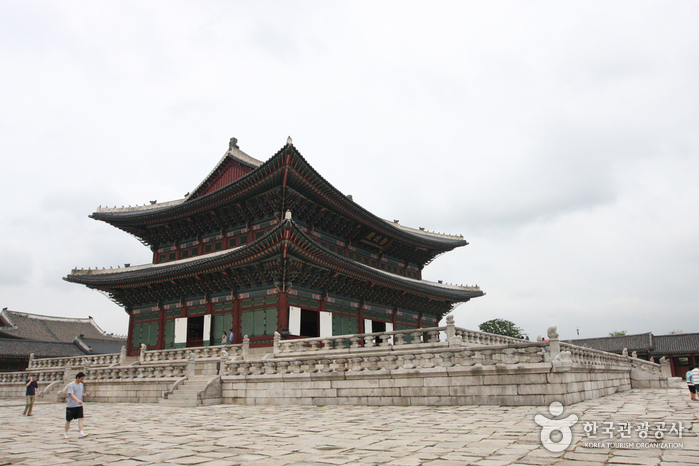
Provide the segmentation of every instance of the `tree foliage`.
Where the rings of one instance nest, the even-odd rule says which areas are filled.
[[[522,339],[528,339],[528,335],[524,333],[522,329],[517,326],[512,322],[504,319],[493,319],[480,324],[479,327],[480,331],[490,333]]]
[[[624,330],[620,331],[613,331],[609,333],[609,336],[615,337],[616,336],[624,336],[626,335],[626,331]]]

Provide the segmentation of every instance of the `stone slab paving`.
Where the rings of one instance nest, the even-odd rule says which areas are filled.
[[[157,465],[244,466],[323,466],[340,465],[453,466],[471,464],[482,466],[533,465],[581,466],[605,464],[628,465],[699,465],[699,402],[691,402],[685,386],[675,385],[668,389],[630,391],[565,407],[562,414],[555,416],[545,407],[462,406],[458,407],[268,406],[214,406],[198,408],[165,407],[157,404],[123,404],[87,403],[85,427],[89,437],[78,439],[77,422],[73,423],[70,439],[63,439],[65,405],[37,402],[33,417],[22,416],[23,400],[0,401],[0,465],[38,465],[69,464],[73,466],[109,465],[130,466]],[[572,443],[565,451],[554,453],[543,448],[540,437],[542,429],[533,419],[537,414],[556,421],[575,414],[580,419],[572,428]],[[654,440],[660,425],[665,445],[647,445]],[[632,425],[631,438],[625,438],[622,422]],[[666,432],[674,423],[677,430],[681,422],[682,434]],[[641,438],[645,421],[649,423],[648,438]],[[553,441],[562,439],[560,432],[553,432]],[[611,437],[602,430],[612,428]]]

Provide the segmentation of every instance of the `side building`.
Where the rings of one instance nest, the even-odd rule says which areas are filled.
[[[0,313],[0,372],[22,371],[27,368],[32,354],[37,358],[68,357],[100,354],[119,353],[126,342],[125,337],[105,333],[94,321],[92,317],[82,318],[74,318],[47,316],[18,312],[4,308]]]
[[[150,350],[220,344],[222,334],[232,330],[237,343],[247,334],[253,347],[271,345],[275,330],[289,338],[314,337],[432,327],[457,304],[485,294],[476,286],[456,286],[422,280],[422,269],[438,255],[468,244],[461,236],[439,234],[403,226],[399,222],[381,219],[354,202],[351,196],[343,194],[316,172],[288,139],[285,146],[264,163],[242,152],[233,137],[226,153],[201,184],[180,200],[125,208],[100,208],[90,216],[134,235],[154,252],[152,264],[105,270],[76,269],[63,279],[105,292],[130,315],[127,354],[138,355],[142,343]]]
[[[699,366],[699,333],[687,333],[681,332],[664,335],[658,335],[648,332],[648,333],[608,337],[569,340],[569,342],[578,345],[612,353],[622,354],[625,349],[629,354],[635,353],[639,358],[657,362],[664,356],[670,363],[672,377],[685,377],[686,373],[690,368]]]

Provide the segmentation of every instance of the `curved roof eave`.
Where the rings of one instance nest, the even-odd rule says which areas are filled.
[[[304,242],[313,246],[314,252],[343,265],[358,278],[369,280],[377,279],[385,286],[404,289],[420,294],[426,294],[445,299],[461,301],[484,295],[480,288],[441,284],[392,274],[351,260],[319,246],[291,220],[285,220],[262,237],[244,246],[192,258],[159,264],[149,264],[126,268],[102,270],[75,270],[63,280],[98,288],[114,288],[143,285],[143,278],[149,277],[149,282],[160,282],[225,268],[237,259],[241,259],[244,255],[253,253],[262,244],[284,229],[290,228],[303,237]],[[306,255],[305,259],[321,267],[328,267],[315,261],[313,257]],[[272,257],[278,253],[271,253]],[[297,255],[291,252],[292,257]]]
[[[303,157],[293,144],[288,144],[256,169],[217,191],[192,199],[185,199],[147,206],[127,208],[102,209],[90,215],[91,218],[104,221],[118,227],[164,223],[174,218],[183,218],[192,215],[192,211],[201,210],[202,203],[221,202],[222,198],[228,197],[242,185],[250,183],[253,176],[258,178],[258,182],[275,172],[291,165],[289,161],[274,165],[288,150],[302,162],[310,173],[320,181],[323,192],[338,206],[349,212],[357,212],[355,220],[373,227],[378,230],[411,243],[419,243],[432,248],[449,250],[469,244],[462,236],[441,234],[412,228],[382,219],[347,197],[320,175]],[[300,179],[304,179],[308,186],[313,186],[304,175],[297,170]],[[169,218],[162,218],[165,214]]]

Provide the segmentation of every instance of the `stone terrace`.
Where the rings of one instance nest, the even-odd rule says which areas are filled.
[[[0,465],[15,464],[49,465],[66,463],[75,466],[106,464],[121,465],[293,465],[464,465],[596,465],[600,464],[681,465],[699,465],[699,402],[690,402],[686,387],[676,382],[668,389],[636,389],[566,407],[562,416],[576,414],[581,419],[573,428],[573,444],[565,451],[554,455],[540,445],[540,428],[533,420],[535,414],[550,416],[546,407],[451,406],[447,407],[291,406],[244,406],[230,405],[195,408],[181,408],[150,404],[87,403],[85,428],[90,437],[77,439],[77,426],[73,424],[70,439],[63,439],[64,405],[41,402],[34,406],[34,417],[22,417],[23,399],[0,401],[0,417],[3,421],[0,437]],[[583,423],[606,421],[616,422],[650,422],[683,423],[683,438],[668,434],[664,441],[682,443],[682,449],[593,449],[584,446]],[[599,432],[595,441],[606,440]]]

